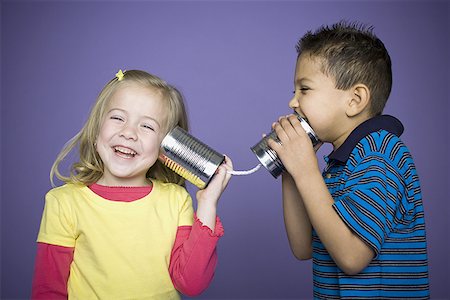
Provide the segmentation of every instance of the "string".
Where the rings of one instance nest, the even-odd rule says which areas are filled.
[[[242,171],[234,170],[228,171],[228,174],[235,175],[240,175],[238,176],[244,175],[248,175],[253,173],[257,171],[261,166],[261,164],[259,164],[253,168],[249,170]]]

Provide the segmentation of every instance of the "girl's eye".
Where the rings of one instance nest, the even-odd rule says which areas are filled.
[[[124,119],[122,117],[118,116],[111,116],[110,119],[114,120],[123,121]]]
[[[143,128],[147,130],[155,131],[153,127],[154,126],[152,126],[145,124],[141,126],[143,127]]]

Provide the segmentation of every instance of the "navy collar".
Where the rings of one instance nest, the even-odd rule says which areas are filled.
[[[388,115],[379,115],[367,120],[354,129],[348,137],[340,147],[331,153],[328,157],[330,159],[337,160],[341,162],[346,162],[348,159],[351,153],[360,140],[371,133],[380,130],[385,130],[399,137],[404,132],[404,128],[401,122],[396,118],[392,116]]]

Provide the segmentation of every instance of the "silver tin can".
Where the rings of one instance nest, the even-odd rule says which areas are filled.
[[[161,144],[161,149],[159,159],[166,166],[196,186],[201,189],[205,188],[214,175],[217,169],[223,162],[225,157],[196,138],[188,133],[180,127],[176,127],[166,135]]]
[[[285,169],[285,168],[275,151],[269,147],[267,143],[268,139],[272,139],[277,142],[280,143],[275,131],[273,130],[250,149],[256,156],[260,162],[270,173],[276,179]],[[318,137],[305,119],[297,114],[296,115],[303,128],[311,139],[313,146],[316,146],[320,141]]]

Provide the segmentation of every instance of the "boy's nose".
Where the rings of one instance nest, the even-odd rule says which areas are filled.
[[[291,100],[289,102],[289,107],[292,109],[294,109],[299,107],[299,103],[295,96],[293,96]]]

